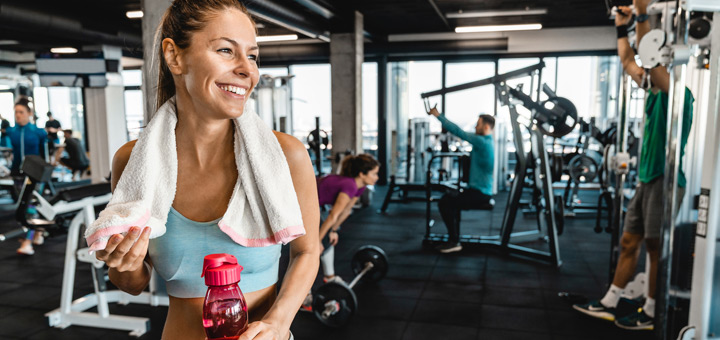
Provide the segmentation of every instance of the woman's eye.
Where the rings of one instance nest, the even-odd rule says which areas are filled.
[[[223,53],[232,54],[232,50],[228,48],[222,48],[216,51],[219,51],[217,52]]]
[[[251,60],[257,61],[258,60],[258,56],[253,54],[252,54],[247,57]]]

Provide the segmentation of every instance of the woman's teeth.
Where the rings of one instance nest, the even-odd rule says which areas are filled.
[[[240,95],[245,95],[246,93],[246,89],[241,87],[231,86],[219,86],[222,90],[234,93]]]

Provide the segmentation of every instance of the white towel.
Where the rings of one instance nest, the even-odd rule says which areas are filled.
[[[246,105],[244,112],[235,122],[234,146],[238,177],[227,210],[218,223],[219,228],[237,243],[249,247],[259,247],[288,242],[305,234],[301,212],[286,159],[280,145],[271,129]],[[175,132],[177,121],[176,105],[174,96],[162,106],[138,138],[127,164],[109,203],[96,220],[84,233],[92,251],[104,249],[109,238],[115,234],[125,234],[132,226],[151,227],[150,238],[160,237],[165,233],[167,219],[176,191],[178,161]]]

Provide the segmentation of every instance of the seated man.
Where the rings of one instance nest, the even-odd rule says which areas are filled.
[[[58,146],[52,165],[56,166],[58,162],[64,166],[68,167],[75,176],[76,172],[81,172],[85,170],[89,167],[89,162],[84,149],[80,140],[72,136],[73,131],[70,129],[63,130],[65,138],[65,142],[64,146]],[[67,151],[68,157],[61,158],[63,151]]]
[[[446,118],[434,107],[427,113],[438,118],[444,129],[456,136],[468,142],[473,146],[470,158],[470,166],[468,186],[462,193],[446,193],[438,203],[439,209],[449,235],[448,243],[440,245],[436,248],[443,253],[448,253],[463,250],[459,240],[459,222],[458,218],[460,210],[477,209],[487,205],[492,198],[492,188],[494,164],[494,143],[492,133],[496,122],[493,116],[484,114],[479,116],[474,134],[466,132]]]

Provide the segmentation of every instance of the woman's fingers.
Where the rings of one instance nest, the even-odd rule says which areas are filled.
[[[112,252],[116,249],[117,245],[121,242],[124,237],[120,234],[115,234],[110,237],[105,248],[96,252],[96,258],[102,261],[106,261]]]

